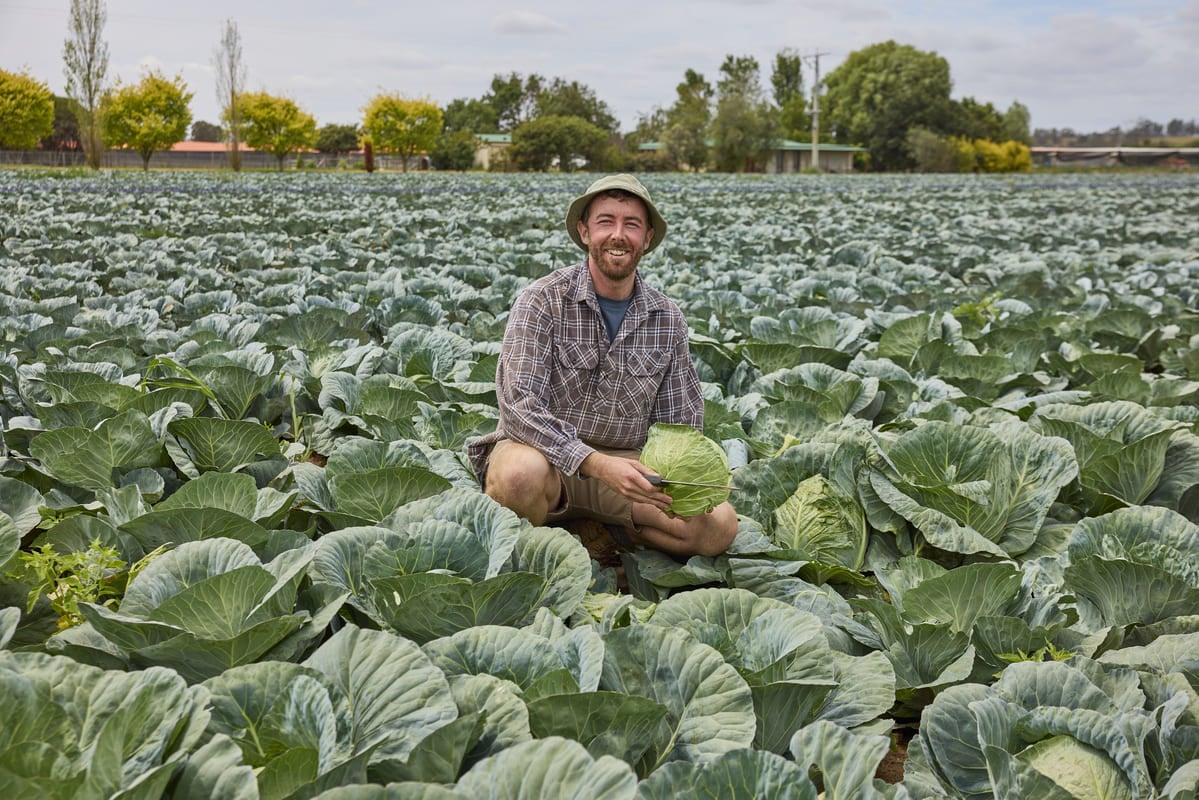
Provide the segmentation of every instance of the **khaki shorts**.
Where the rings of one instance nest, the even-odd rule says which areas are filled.
[[[571,476],[558,472],[562,490],[558,506],[548,514],[545,524],[550,526],[572,519],[592,519],[607,525],[614,525],[631,530],[635,528],[632,517],[633,501],[615,492],[600,480],[579,475]],[[636,460],[640,457],[640,450],[596,448],[600,452],[608,455]],[[512,440],[502,439],[495,443],[491,456],[500,447]]]

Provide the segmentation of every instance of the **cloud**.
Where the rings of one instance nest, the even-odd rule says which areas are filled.
[[[492,20],[492,28],[500,33],[522,35],[554,35],[569,32],[567,26],[541,14],[525,11],[515,10],[502,13]]]

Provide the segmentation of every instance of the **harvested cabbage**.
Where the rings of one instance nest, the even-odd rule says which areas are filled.
[[[655,423],[650,427],[646,443],[642,451],[640,461],[668,481],[682,481],[715,484],[725,486],[729,484],[731,475],[726,456],[721,446],[696,429],[686,425]],[[671,485],[663,488],[673,501],[667,512],[676,516],[689,517],[706,513],[727,500],[730,492],[726,489]]]

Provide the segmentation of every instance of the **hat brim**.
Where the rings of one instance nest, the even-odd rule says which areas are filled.
[[[566,225],[568,234],[578,247],[586,252],[587,248],[578,230],[578,224],[591,201],[598,195],[611,190],[622,190],[640,199],[645,205],[649,219],[648,223],[653,233],[644,251],[646,253],[655,249],[663,240],[666,234],[666,223],[649,196],[648,190],[632,175],[616,175],[602,178],[594,182],[585,193],[575,198],[570,204],[566,217]]]

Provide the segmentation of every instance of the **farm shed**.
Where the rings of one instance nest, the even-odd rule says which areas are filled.
[[[493,134],[475,134],[479,144],[476,150],[475,158],[478,165],[485,170],[490,169],[492,160],[496,155],[511,145],[511,135],[504,133],[495,133]]]

